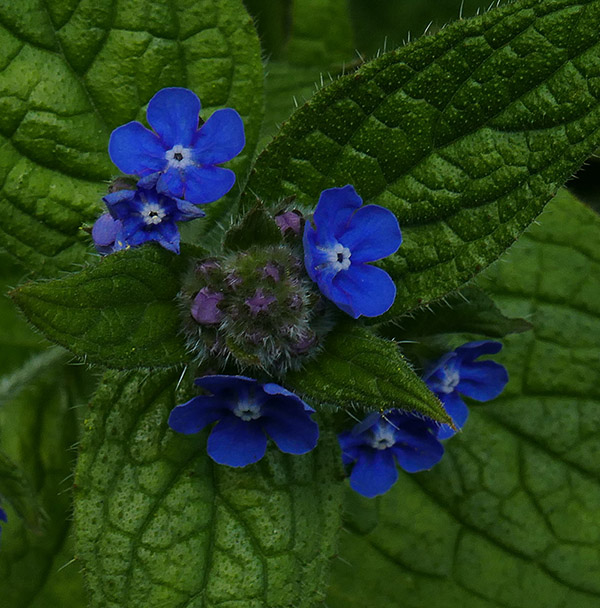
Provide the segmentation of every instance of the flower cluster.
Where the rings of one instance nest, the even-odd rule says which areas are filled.
[[[199,124],[200,100],[192,91],[182,88],[166,88],[155,94],[148,104],[147,119],[154,132],[135,120],[115,129],[109,140],[109,154],[115,165],[123,172],[138,177],[137,186],[117,190],[104,197],[109,213],[101,216],[93,227],[92,236],[99,253],[107,253],[128,247],[134,247],[154,240],[167,249],[179,254],[180,237],[177,222],[185,222],[206,215],[196,206],[218,200],[231,189],[235,181],[235,175],[231,170],[218,166],[239,154],[245,145],[244,128],[239,114],[233,109],[217,110],[205,123]]]

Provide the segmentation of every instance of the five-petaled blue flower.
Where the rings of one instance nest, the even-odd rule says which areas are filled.
[[[205,216],[204,212],[194,205],[184,200],[171,198],[152,189],[137,188],[136,190],[120,190],[107,195],[103,199],[112,215],[113,223],[104,215],[99,218],[94,226],[92,233],[96,244],[113,251],[128,247],[134,247],[149,241],[156,241],[167,249],[179,254],[180,234],[175,222],[186,221]]]
[[[212,423],[217,421],[208,438],[207,451],[210,457],[218,463],[234,467],[242,467],[259,461],[265,454],[268,434],[281,451],[292,454],[304,454],[315,448],[318,438],[318,425],[310,418],[314,411],[298,397],[275,383],[260,384],[256,380],[242,376],[210,375],[195,380],[197,385],[211,392],[213,396],[197,396],[186,403],[175,407],[170,414],[168,423],[171,428],[180,433],[191,434],[197,433]]]
[[[147,110],[147,119],[154,132],[149,130],[136,120],[116,128],[111,135],[109,143],[109,154],[116,166],[125,173],[141,177],[140,186],[147,188],[153,186],[160,192],[176,198],[184,198],[195,205],[212,202],[224,196],[232,187],[235,181],[235,174],[230,170],[216,166],[230,160],[241,152],[245,144],[243,123],[238,113],[230,108],[218,110],[203,124],[198,128],[201,104],[197,96],[188,89],[175,87],[162,89],[150,100]]]
[[[467,343],[444,355],[434,364],[428,368],[423,378],[431,391],[435,393],[442,402],[447,412],[451,416],[456,427],[460,429],[465,423],[468,416],[468,408],[461,398],[461,394],[479,401],[488,401],[498,396],[503,390],[508,381],[508,374],[504,366],[492,361],[475,361],[479,356],[490,354],[496,354],[501,350],[502,344],[495,341],[476,341]],[[456,431],[447,424],[441,424],[438,434],[438,438],[445,439],[454,435]]]
[[[383,494],[389,490],[398,478],[396,463],[407,472],[412,473],[429,469],[441,460],[445,449],[436,437],[437,423],[410,413],[394,409],[383,413],[372,413],[352,429],[339,435],[339,440],[342,450],[342,458],[345,465],[353,467],[350,477],[350,486],[357,492],[370,498]]]
[[[355,318],[361,316],[374,317],[382,314],[390,308],[395,298],[396,288],[390,276],[380,268],[367,264],[392,254],[398,249],[402,241],[400,229],[396,218],[388,209],[375,205],[362,206],[362,200],[351,185],[340,188],[331,188],[322,192],[313,217],[314,227],[306,221],[303,239],[306,269],[311,279],[316,282],[321,292],[345,312]]]

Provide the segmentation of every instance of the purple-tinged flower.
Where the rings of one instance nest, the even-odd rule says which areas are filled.
[[[316,282],[321,292],[341,309],[354,318],[361,316],[373,317],[383,314],[392,306],[396,293],[396,288],[390,276],[384,270],[366,263],[378,260],[395,252],[403,241],[397,219],[388,209],[375,205],[362,206],[362,200],[351,185],[340,188],[332,188],[322,192],[313,217],[314,227],[306,221],[303,239],[306,269],[311,279]]]
[[[268,435],[282,452],[293,454],[304,454],[315,448],[318,438],[318,425],[310,418],[314,411],[298,397],[281,386],[272,383],[262,384],[251,378],[240,376],[212,375],[196,379],[195,383],[210,392],[212,396],[197,396],[186,403],[175,407],[170,414],[168,423],[173,430],[185,434],[194,434],[217,421],[208,438],[207,452],[215,462],[234,467],[242,467],[259,461],[265,454]]]
[[[463,395],[482,402],[491,400],[498,396],[503,390],[508,381],[508,374],[505,367],[493,361],[475,361],[479,356],[490,354],[496,354],[502,349],[502,343],[494,341],[476,341],[467,343],[444,355],[435,363],[427,369],[423,378],[428,386],[439,398],[458,429],[462,428],[468,418],[468,408],[460,396]],[[447,424],[441,424],[438,433],[438,438],[445,439],[454,435],[456,431]]]
[[[147,119],[154,132],[149,130],[135,120],[119,127],[112,132],[109,143],[109,154],[115,165],[124,173],[141,176],[139,185],[145,187],[155,186],[158,191],[175,198],[184,198],[194,204],[209,203],[222,197],[231,189],[235,181],[235,174],[230,170],[217,166],[233,158],[240,153],[245,144],[243,121],[235,110],[227,108],[215,111],[208,120],[199,127],[200,99],[189,89],[173,87],[163,89],[154,95],[147,107]]]
[[[289,230],[296,235],[300,233],[303,217],[299,212],[293,210],[281,213],[275,216],[275,221],[282,233],[285,234]]]
[[[391,488],[398,478],[396,463],[407,472],[412,473],[429,469],[439,462],[443,455],[445,449],[436,437],[437,423],[410,413],[394,409],[382,413],[376,412],[372,413],[350,431],[340,434],[338,438],[342,449],[342,461],[347,466],[352,466],[350,485],[356,492],[370,498],[383,494]]]
[[[107,254],[118,250],[124,248],[124,244],[116,241],[117,237],[122,229],[122,224],[120,220],[114,220],[109,213],[105,213],[96,220],[92,229],[92,237],[97,251],[102,254]]]
[[[275,282],[279,282],[281,277],[280,276],[280,271],[277,266],[271,262],[267,262],[263,268],[261,274],[262,278],[271,278]]]
[[[116,242],[121,242],[126,246],[134,247],[149,241],[156,241],[165,248],[179,254],[180,233],[176,225],[176,221],[188,221],[206,215],[197,206],[183,200],[172,198],[158,192],[154,189],[139,188],[135,190],[121,190],[107,195],[103,198],[113,218],[120,221],[122,225],[116,236]]]
[[[218,308],[218,304],[223,300],[224,296],[222,293],[213,291],[208,287],[204,287],[198,292],[193,301],[191,308],[191,315],[199,324],[208,325],[220,323],[224,315],[222,311]]]
[[[277,301],[276,297],[272,295],[266,295],[262,289],[263,288],[257,288],[253,296],[245,300],[245,304],[248,306],[251,315],[255,317],[260,313],[267,312],[269,309],[270,305]]]

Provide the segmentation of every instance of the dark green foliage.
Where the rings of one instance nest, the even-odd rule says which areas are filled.
[[[352,183],[365,200],[386,206],[398,216],[405,241],[397,253],[380,263],[397,281],[398,295],[389,316],[401,314],[455,290],[498,257],[537,215],[567,177],[600,145],[600,76],[597,69],[600,52],[600,1],[581,2],[520,0],[474,19],[455,23],[436,34],[385,55],[326,87],[292,117],[258,160],[247,190],[267,201],[295,193],[300,203],[314,206],[324,188]]]
[[[600,510],[600,368],[597,361],[600,348],[600,218],[568,195],[561,194],[509,254],[485,273],[479,285],[490,290],[505,315],[530,317],[534,331],[506,336],[504,349],[497,357],[509,370],[510,381],[504,393],[494,402],[473,407],[463,433],[447,442],[447,452],[442,462],[427,474],[403,475],[393,490],[373,506],[355,498],[348,505],[348,534],[344,539],[327,603],[332,608],[361,608],[371,605],[423,608],[524,606],[528,608],[597,607],[600,600],[600,575],[598,555],[598,514]]]
[[[450,419],[437,398],[415,373],[395,343],[375,336],[367,330],[349,322],[337,326],[327,339],[321,352],[314,361],[309,362],[302,371],[288,374],[285,382],[314,406],[319,404],[331,411],[348,411],[360,416],[373,411],[395,408],[416,412],[441,422],[452,423]],[[353,423],[348,416],[348,427]]]
[[[188,437],[176,434],[165,424],[171,407],[191,396],[186,382],[186,394],[174,392],[179,374],[164,371],[151,373],[108,373],[93,402],[82,443],[76,477],[78,486],[75,515],[79,550],[91,596],[91,606],[101,608],[178,608],[182,606],[262,608],[266,606],[308,608],[317,605],[323,597],[328,569],[336,550],[341,496],[339,449],[336,440],[324,432],[316,450],[304,456],[287,456],[271,447],[262,462],[238,470],[214,464],[205,453],[206,434]]]
[[[180,334],[181,323],[175,300],[181,285],[180,276],[186,267],[185,255],[177,256],[152,243],[139,249],[112,254],[80,273],[49,282],[28,283],[12,293],[12,297],[34,325],[44,332],[47,337],[90,362],[118,368],[135,367],[162,367],[183,363],[187,357],[183,338]]]
[[[246,214],[245,214],[240,222],[230,228],[226,234],[223,243],[224,249],[232,251],[240,251],[248,248],[254,245],[259,246],[261,245],[266,246],[278,244],[282,242],[282,235],[280,230],[270,213],[268,213],[261,202],[259,202]]]

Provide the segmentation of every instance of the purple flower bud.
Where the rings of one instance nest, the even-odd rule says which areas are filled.
[[[267,263],[262,270],[261,274],[262,278],[266,278],[270,277],[276,282],[280,282],[280,272],[278,268],[275,264],[271,262],[267,262]]]
[[[245,303],[248,307],[252,316],[256,316],[262,312],[266,312],[272,303],[276,302],[277,298],[271,295],[265,295],[262,289],[258,288],[253,296],[245,300]]]
[[[116,220],[108,213],[101,215],[95,223],[92,229],[92,236],[95,246],[99,253],[108,253],[112,252],[116,237],[122,228],[122,224],[120,220]]]
[[[223,313],[217,306],[225,296],[221,293],[212,291],[207,287],[203,287],[195,297],[191,309],[191,316],[200,324],[209,325],[219,323],[223,317]]]
[[[289,307],[294,310],[296,310],[300,309],[303,305],[303,300],[301,296],[297,293],[292,293],[289,299]]]
[[[281,213],[275,217],[275,221],[283,234],[290,230],[297,235],[300,233],[302,224],[302,215],[296,210],[288,211]]]
[[[313,331],[308,331],[307,333],[294,343],[293,348],[294,352],[298,354],[304,354],[312,348],[317,345],[318,340],[316,335]]]

